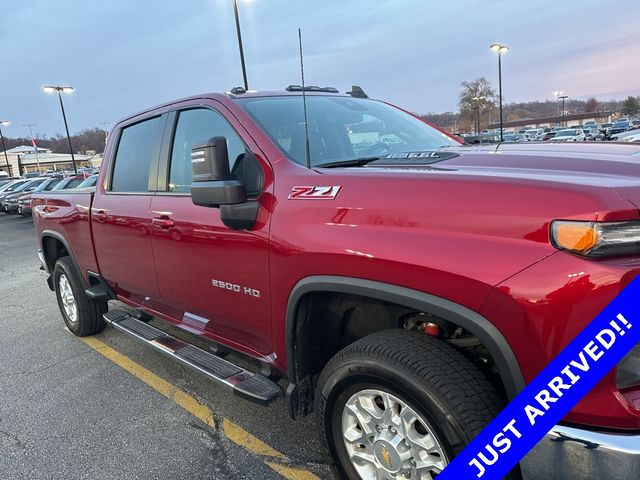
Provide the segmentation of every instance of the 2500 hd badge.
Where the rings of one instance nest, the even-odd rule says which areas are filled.
[[[257,298],[261,298],[261,292],[255,289],[247,287],[243,287],[240,285],[227,282],[221,280],[211,279],[212,286],[231,291],[238,293],[243,293],[252,297]]]

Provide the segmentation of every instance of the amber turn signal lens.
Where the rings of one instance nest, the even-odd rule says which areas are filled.
[[[589,224],[571,223],[558,223],[555,227],[555,241],[558,246],[565,249],[581,253],[587,252],[599,244],[600,237],[599,232]]]

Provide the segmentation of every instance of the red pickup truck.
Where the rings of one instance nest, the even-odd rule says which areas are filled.
[[[202,95],[169,103],[121,120],[110,133],[97,186],[93,189],[34,194],[32,200],[42,263],[68,329],[79,336],[97,334],[107,323],[191,367],[243,397],[265,405],[284,395],[293,417],[316,413],[323,441],[339,476],[350,479],[432,479],[640,270],[640,147],[632,145],[594,144],[565,145],[539,144],[465,147],[448,134],[391,105],[367,98],[360,88],[343,95],[332,89],[308,88],[305,99],[299,86],[280,92],[247,92],[239,88],[225,94]],[[510,473],[510,478],[543,479],[640,478],[640,351],[637,347]],[[162,328],[167,322],[189,333],[177,339]],[[107,309],[110,298],[129,304],[133,310]],[[212,343],[208,351],[183,339],[195,338]]]

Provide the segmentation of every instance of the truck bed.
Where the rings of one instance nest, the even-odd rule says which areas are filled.
[[[95,188],[88,188],[34,193],[32,199],[33,216],[38,238],[43,239],[43,233],[45,238],[42,242],[52,241],[51,239],[59,240],[72,257],[86,281],[88,270],[95,272],[99,271],[93,246],[90,215],[94,196]],[[44,252],[48,245],[40,245]],[[74,242],[67,246],[66,242]]]

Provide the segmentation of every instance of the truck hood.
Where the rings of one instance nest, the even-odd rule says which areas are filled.
[[[292,215],[291,220],[310,242],[328,242],[336,249],[362,258],[364,262],[373,258],[389,260],[389,264],[422,265],[428,272],[438,272],[430,281],[427,276],[419,276],[417,282],[427,285],[439,284],[444,274],[453,276],[443,296],[456,299],[463,276],[482,279],[482,285],[495,286],[513,274],[558,251],[549,241],[550,224],[555,220],[604,221],[640,220],[640,148],[634,146],[595,144],[586,148],[569,144],[543,144],[532,147],[515,144],[498,147],[457,147],[434,152],[424,152],[372,162],[365,166],[344,168],[318,168],[317,186],[330,186],[336,198],[326,201],[306,201],[292,197],[278,205]],[[290,177],[291,183],[281,187],[287,195],[298,185],[309,185],[309,174]],[[369,275],[368,264],[363,263],[362,275]],[[477,299],[480,305],[485,297]]]
[[[488,146],[457,147],[444,150],[443,160],[439,161],[415,159],[384,165],[380,162],[369,164],[366,169],[401,175],[409,174],[414,177],[421,174],[473,179],[478,181],[505,182],[520,184],[552,184],[560,188],[585,187],[612,189],[640,209],[640,145],[629,145],[600,143],[588,144],[562,144],[540,143],[535,145],[523,144],[507,144]],[[448,158],[448,154],[455,154]]]

